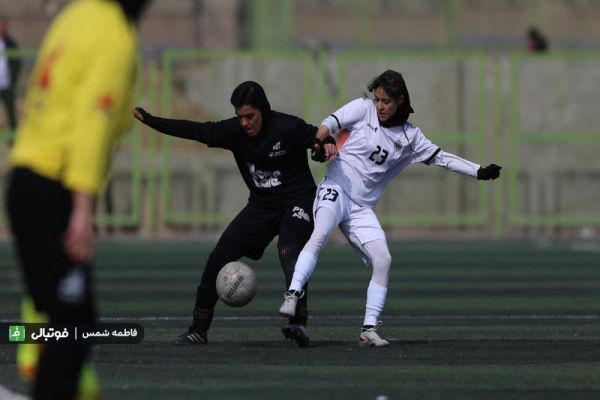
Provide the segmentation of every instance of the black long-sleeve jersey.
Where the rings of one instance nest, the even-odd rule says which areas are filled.
[[[270,116],[264,119],[260,134],[252,138],[247,136],[237,118],[232,118],[215,122],[198,122],[157,117],[139,109],[143,116],[145,124],[160,132],[168,135],[197,141],[212,147],[227,149],[232,152],[240,172],[250,192],[249,202],[275,205],[286,200],[308,194],[314,194],[316,190],[314,179],[308,165],[307,149],[311,148],[317,128],[294,116],[274,111],[270,111]]]

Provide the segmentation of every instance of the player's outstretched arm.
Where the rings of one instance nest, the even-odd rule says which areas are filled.
[[[498,165],[491,163],[493,164],[490,164],[486,167],[480,167],[477,172],[477,179],[480,180],[493,180],[497,179],[500,175],[500,171],[502,167]]]
[[[227,149],[231,149],[235,144],[236,133],[241,129],[239,123],[236,119],[232,118],[215,122],[199,122],[175,119],[162,118],[153,115],[149,113],[141,107],[135,107],[132,111],[133,117],[150,127],[164,134],[184,139],[192,140],[200,142],[212,147],[217,147]]]
[[[496,180],[500,175],[501,166],[494,164],[490,164],[485,167],[451,153],[449,153],[438,148],[430,158],[424,162],[427,164],[434,164],[449,170],[473,177],[479,180]]]
[[[149,113],[141,107],[135,107],[132,111],[134,118],[154,129],[162,133],[172,136],[185,139],[193,140],[197,140],[195,132],[197,123],[189,121],[171,119],[156,117]]]

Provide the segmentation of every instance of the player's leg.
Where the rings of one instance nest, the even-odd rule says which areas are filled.
[[[17,363],[19,374],[24,381],[33,382],[37,376],[40,354],[43,344],[20,344],[17,348]],[[96,399],[101,398],[100,385],[93,363],[88,360],[83,364],[79,379],[77,394],[77,398],[81,400]],[[33,300],[30,296],[26,295],[22,300],[21,309],[21,321],[25,323],[49,323],[49,318],[47,314],[36,310]]]
[[[286,317],[294,317],[296,310],[296,304],[303,297],[304,293],[302,289],[316,268],[318,256],[322,248],[328,241],[330,233],[340,222],[344,218],[346,207],[346,200],[345,196],[338,185],[323,184],[319,185],[319,189],[313,205],[314,211],[314,226],[312,234],[300,253],[295,266],[292,281],[287,291],[284,296],[284,302],[280,308],[280,315]]]
[[[35,398],[45,398],[48,392],[48,387],[55,385],[57,378],[64,381],[66,386],[75,390],[81,387],[81,378],[84,364],[90,350],[90,346],[84,343],[53,343],[49,342],[45,347],[40,359],[38,375],[34,389]],[[95,310],[92,298],[91,285],[90,265],[77,265],[70,269],[60,278],[57,286],[58,298],[55,306],[48,309],[51,321],[63,323],[69,322],[80,323],[91,323],[95,321]]]
[[[355,206],[349,217],[340,227],[354,248],[360,253],[367,265],[372,267],[372,276],[368,286],[364,320],[360,336],[360,344],[366,346],[386,346],[390,343],[381,338],[376,332],[379,318],[383,310],[387,294],[391,258],[384,232],[379,223],[372,209]]]
[[[217,244],[209,256],[203,272],[200,284],[197,288],[192,324],[187,331],[176,339],[175,344],[207,344],[207,334],[213,318],[214,308],[218,300],[218,295],[216,289],[216,278],[222,267],[229,262],[238,260],[244,256],[255,260],[261,257],[266,247],[277,233],[276,227],[271,223],[273,216],[272,212],[268,209],[254,206],[249,204],[236,216],[221,236]]]
[[[291,283],[296,262],[303,247],[309,238],[313,229],[313,215],[312,211],[313,195],[291,203],[285,207],[279,226],[278,252],[281,265],[284,272],[286,289]],[[302,289],[304,291],[304,295],[297,304],[295,316],[289,318],[288,323],[282,329],[283,335],[288,339],[293,340],[301,347],[308,346],[310,339],[306,327],[308,316],[307,302],[308,294],[308,284],[306,283]]]
[[[17,363],[19,374],[24,381],[33,381],[37,373],[39,361],[39,354],[41,351],[43,346],[38,344],[24,343],[26,344],[19,344],[17,348]],[[22,322],[27,323],[49,323],[49,318],[47,314],[36,310],[33,300],[30,295],[25,295],[22,300],[21,307],[21,314]]]
[[[50,322],[71,323],[84,322],[89,323],[95,321],[95,310],[92,297],[90,265],[73,265],[64,252],[62,237],[68,223],[71,210],[71,193],[55,183],[21,168],[12,172],[7,200],[11,228],[28,293],[31,295],[36,309],[47,314]],[[82,364],[87,357],[89,345],[80,342],[66,343],[55,343],[51,341],[42,348],[34,386],[34,397],[65,398],[73,398],[76,392]]]

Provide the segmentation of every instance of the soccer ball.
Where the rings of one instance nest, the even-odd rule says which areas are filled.
[[[253,298],[257,289],[256,275],[253,269],[245,263],[238,261],[234,261],[225,265],[220,271],[217,277],[216,285],[216,289],[220,299],[229,306],[236,307],[240,307],[249,303]]]

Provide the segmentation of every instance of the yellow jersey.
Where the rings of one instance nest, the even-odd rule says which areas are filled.
[[[136,49],[137,45],[134,24],[128,20],[117,2],[102,0],[77,0],[65,8],[53,22],[46,35],[27,88],[24,110],[10,157],[11,164],[16,167],[24,167],[50,179],[58,181],[70,190],[96,195],[104,185],[113,148],[118,138],[126,130],[135,78]]]

